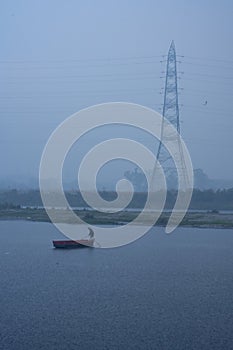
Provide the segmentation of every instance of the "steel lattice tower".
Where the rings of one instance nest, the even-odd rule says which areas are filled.
[[[167,118],[176,128],[179,133],[180,133],[179,113],[178,96],[177,72],[176,61],[176,54],[174,41],[172,41],[172,42],[169,49],[167,59],[166,75],[165,88],[164,98],[163,111],[163,116]]]
[[[156,153],[156,159],[155,163],[149,171],[150,177],[150,187],[153,191],[159,189],[154,185],[159,184],[158,178],[156,179],[158,167],[158,163],[162,166],[166,179],[168,189],[178,189],[178,173],[180,180],[182,177],[182,183],[185,189],[192,187],[192,182],[187,174],[185,160],[184,161],[183,148],[181,147],[180,128],[179,108],[178,99],[177,67],[177,65],[175,45],[173,40],[168,52],[166,63],[166,75],[164,91],[164,96],[162,116],[163,116],[160,128],[160,139]],[[132,173],[127,174],[126,178],[133,182],[137,186],[139,181],[142,184],[144,189],[144,182],[140,178],[142,172],[136,170]],[[173,158],[175,154],[176,163],[164,145],[164,141],[176,150],[176,153],[173,152]],[[175,131],[171,131],[171,128],[167,128],[167,124],[166,121],[170,122],[174,127]]]
[[[166,75],[164,91],[164,95],[163,110],[162,114],[163,116],[163,120],[161,128],[161,135],[156,157],[157,161],[161,164],[164,170],[169,187],[177,187],[177,172],[171,157],[169,153],[163,145],[163,141],[165,140],[164,129],[164,117],[175,127],[180,135],[180,125],[179,112],[178,95],[177,72],[177,68],[176,53],[174,41],[172,41],[168,53],[167,57],[166,70]],[[180,139],[175,135],[169,135],[169,140],[172,140],[172,142],[177,142],[180,150]],[[152,177],[152,181],[156,181],[155,176],[156,169],[157,163],[156,163],[154,168]],[[180,163],[182,167],[186,167],[182,160],[183,158],[182,149],[180,155],[181,162]],[[174,182],[176,183],[174,186]]]

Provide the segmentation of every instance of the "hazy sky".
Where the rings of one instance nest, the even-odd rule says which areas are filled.
[[[162,55],[166,55],[172,39],[174,39],[178,56],[179,83],[180,91],[179,99],[180,105],[181,130],[190,152],[194,167],[201,168],[212,178],[220,178],[233,179],[233,164],[232,157],[233,139],[232,135],[233,125],[232,85],[233,81],[233,25],[232,21],[233,5],[232,1],[137,1],[133,0],[103,1],[15,0],[1,0],[0,5],[0,40],[1,44],[0,71],[1,84],[0,93],[0,108],[1,118],[0,139],[1,171],[0,178],[20,176],[37,177],[40,157],[47,139],[56,126],[70,115],[84,107],[103,102],[116,101],[126,101],[138,103],[159,110],[163,101],[162,91],[165,66]]]

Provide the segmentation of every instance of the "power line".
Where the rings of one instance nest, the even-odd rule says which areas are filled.
[[[227,116],[233,115],[233,111],[225,111],[221,109],[211,109],[205,110],[207,109],[200,107],[202,106],[190,105],[183,105],[180,107],[187,109],[185,108],[190,109],[195,111],[195,110],[200,114],[215,114]]]
[[[201,79],[203,78],[199,79],[201,78],[196,79],[192,78],[189,78],[185,76],[183,78],[182,76],[182,81],[188,80],[198,82],[204,82],[213,84],[214,81],[213,80],[203,79],[205,78]],[[231,84],[233,83],[229,80],[225,80],[221,81],[217,83],[223,85],[225,84],[228,85],[229,83]]]
[[[98,80],[104,81],[102,78],[112,78],[105,81],[118,80],[124,80],[125,76],[127,80],[148,79],[162,79],[166,77],[162,76],[156,76],[152,73],[146,72],[148,73],[113,73],[109,74],[109,73],[104,74],[82,75],[76,75],[54,76],[40,76],[42,75],[34,76],[26,76],[20,77],[18,76],[4,77],[1,79],[5,79],[7,83],[14,81],[31,80],[29,79],[38,80],[65,80],[84,79],[88,78],[92,80],[89,81]],[[211,74],[187,72],[189,73],[182,75],[182,80],[188,79],[185,76],[194,76],[207,77],[212,79],[225,80],[233,80],[233,77],[229,76],[223,76]],[[202,79],[198,79],[198,81],[200,80]],[[203,80],[207,81],[206,79]]]
[[[227,76],[228,77],[224,76],[221,76],[208,74],[202,73],[195,73],[189,72],[188,75],[204,76],[212,78],[223,79],[232,80],[233,78],[233,77],[229,76],[231,77]]]
[[[184,58],[188,58],[196,60],[210,61],[219,62],[223,62],[231,64],[233,64],[233,61],[231,60],[227,60],[218,58],[202,57],[194,56],[180,55],[176,55],[179,57]]]
[[[154,74],[149,72],[143,73],[119,73],[117,72],[115,73],[94,74],[90,75],[91,74],[85,75],[79,75],[71,74],[73,75],[55,76],[41,76],[41,74],[37,76],[26,76],[20,77],[22,76],[17,77],[13,76],[6,78],[9,79],[35,79],[71,79],[76,78],[80,79],[85,78],[92,78],[113,77],[117,78],[122,76],[124,77],[131,76],[135,77],[136,76],[143,77],[147,78],[149,75],[149,78],[153,78],[158,79],[161,77],[153,75]]]
[[[150,56],[134,56],[122,57],[118,57],[112,58],[114,57],[108,58],[95,58],[75,59],[60,59],[42,60],[44,59],[38,60],[0,60],[0,63],[6,63],[10,64],[21,63],[52,63],[52,64],[56,62],[81,62],[79,63],[85,62],[83,63],[90,62],[103,62],[101,61],[107,62],[125,60],[134,60],[147,59],[162,58],[165,56],[161,55],[152,55]]]
[[[221,64],[221,66],[219,65],[214,65],[203,63],[190,62],[186,61],[182,61],[182,64],[186,65],[184,64],[195,66],[200,66],[212,68],[214,69],[219,68],[229,69],[233,69],[233,66],[229,67],[231,66],[225,66]]]

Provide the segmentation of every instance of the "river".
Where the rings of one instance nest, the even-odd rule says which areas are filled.
[[[0,349],[8,350],[47,349],[62,350],[147,349],[157,350],[207,349],[216,350],[233,348],[233,230],[210,229],[178,228],[172,235],[166,235],[160,227],[154,228],[142,238],[129,245],[113,249],[56,250],[52,246],[52,240],[63,237],[52,224],[20,221],[0,221],[0,271],[1,275],[0,302]]]

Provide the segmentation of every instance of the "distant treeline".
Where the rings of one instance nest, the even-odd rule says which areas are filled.
[[[15,209],[20,209],[21,206],[19,205],[15,205],[11,203],[7,202],[3,203],[0,203],[0,210],[4,210]]]
[[[193,192],[191,203],[189,208],[195,210],[233,210],[233,188],[229,189],[219,190],[199,190],[195,189]],[[22,191],[14,189],[12,190],[0,191],[0,209],[16,209],[18,206],[33,207],[43,206],[39,190]],[[80,192],[66,191],[66,197],[68,202],[71,207],[88,207]],[[143,208],[147,198],[147,193],[135,192],[133,198],[128,207],[133,208]],[[177,191],[173,190],[168,190],[167,195],[165,209],[172,209],[176,199]],[[99,194],[106,200],[111,201],[116,198],[116,192],[99,191]],[[52,206],[56,207],[59,202],[59,195],[55,192],[51,192]]]

